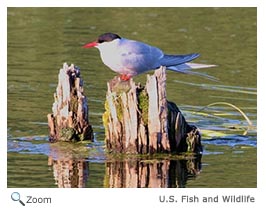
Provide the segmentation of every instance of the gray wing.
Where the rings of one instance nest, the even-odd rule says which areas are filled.
[[[161,66],[167,66],[165,67],[174,66],[181,64],[192,61],[193,60],[200,56],[200,54],[196,53],[191,53],[193,54],[177,55],[165,55],[161,58],[160,63]]]
[[[160,60],[164,55],[162,51],[158,48],[151,46],[141,42],[131,40],[123,39],[120,43],[119,49],[120,48],[121,50],[119,51],[121,55],[123,65],[129,69],[131,69],[133,74],[131,75],[136,75],[144,72],[149,70],[157,68],[160,64],[159,62]]]

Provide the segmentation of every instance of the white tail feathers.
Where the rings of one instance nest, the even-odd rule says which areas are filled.
[[[167,69],[178,72],[186,74],[191,74],[196,75],[209,79],[209,80],[218,81],[218,79],[217,78],[204,73],[191,71],[189,70],[196,69],[208,68],[215,67],[218,65],[208,64],[190,63],[185,63],[175,66],[171,66],[167,67]]]
[[[198,69],[207,68],[216,67],[217,65],[210,64],[206,64],[194,63],[185,63],[185,66],[186,64],[189,68],[190,66],[190,69]]]

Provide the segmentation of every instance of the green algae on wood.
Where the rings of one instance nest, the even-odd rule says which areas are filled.
[[[144,125],[148,125],[148,115],[149,101],[149,97],[147,92],[144,89],[140,91],[138,95],[138,103],[140,104],[138,104],[141,114],[141,118],[143,121]]]

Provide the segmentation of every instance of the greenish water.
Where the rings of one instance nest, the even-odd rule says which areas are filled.
[[[8,108],[7,113],[8,137],[7,168],[7,187],[56,187],[60,186],[85,187],[158,187],[257,187],[257,135],[256,131],[257,111],[257,63],[257,43],[256,8],[8,8],[7,15],[8,24],[7,33],[8,40],[7,47],[8,64],[7,79],[7,98]],[[167,72],[167,98],[178,105],[188,121],[196,125],[202,130],[204,150],[200,167],[196,164],[197,174],[193,176],[187,167],[192,162],[167,159],[153,159],[148,162],[144,160],[110,159],[104,152],[104,131],[101,118],[104,108],[106,82],[116,75],[103,65],[96,49],[83,49],[82,45],[95,39],[98,35],[110,31],[131,39],[140,40],[159,47],[169,54],[182,54],[196,52],[202,55],[196,62],[210,64],[218,64],[216,68],[201,70],[220,79],[218,83],[198,77]],[[90,118],[96,137],[95,143],[82,146],[75,146],[69,153],[69,146],[59,146],[48,143],[48,129],[46,115],[50,113],[57,82],[58,71],[64,62],[73,63],[81,68],[81,73],[85,83],[85,93],[89,100]],[[242,109],[255,126],[246,132],[248,124],[238,111],[224,105],[217,105],[196,113],[192,113],[207,105],[219,101],[231,103]],[[70,181],[58,181],[58,175],[64,175],[74,171]],[[134,77],[135,81],[145,82],[146,74]],[[119,185],[115,183],[115,175],[123,175]],[[141,177],[154,178],[153,186]],[[127,178],[133,175],[137,183],[129,183]],[[164,175],[168,175],[171,181],[163,181]]]

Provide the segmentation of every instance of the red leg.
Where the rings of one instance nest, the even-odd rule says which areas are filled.
[[[120,79],[124,81],[128,81],[131,77],[130,75],[122,74],[121,76],[120,74]]]

